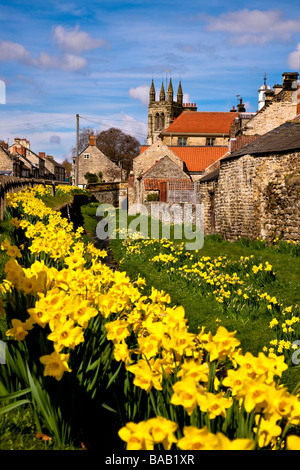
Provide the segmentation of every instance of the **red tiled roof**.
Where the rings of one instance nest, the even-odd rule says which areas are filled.
[[[235,118],[240,114],[236,112],[182,112],[176,120],[166,129],[162,133],[163,135],[167,133],[181,134],[229,134],[230,127],[233,123]]]
[[[185,164],[188,172],[198,172],[203,171],[209,166],[213,163],[218,160],[228,152],[228,146],[168,146]],[[142,146],[140,154],[141,154],[150,146]]]

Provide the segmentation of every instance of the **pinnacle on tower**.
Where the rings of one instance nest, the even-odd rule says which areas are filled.
[[[184,103],[183,102],[183,93],[181,84],[181,80],[179,83],[177,94],[177,102],[180,104]]]
[[[155,100],[155,89],[153,79],[152,80],[151,86],[150,88],[149,99],[149,103],[153,103]]]
[[[165,92],[163,82],[162,82],[160,94],[160,101],[165,101]]]
[[[168,86],[167,97],[167,101],[169,102],[173,102],[173,90],[172,81],[170,77],[169,88]]]

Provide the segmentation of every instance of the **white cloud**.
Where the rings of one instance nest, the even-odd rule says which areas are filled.
[[[9,41],[0,40],[0,61],[19,61],[23,63],[30,64],[32,63],[32,58],[30,52],[26,50],[26,48],[20,44]]]
[[[149,93],[150,89],[148,85],[141,85],[135,88],[130,88],[129,92],[129,96],[132,98],[139,100],[143,105],[147,106],[149,102]]]
[[[0,41],[0,61],[17,61],[29,66],[47,69],[58,69],[66,71],[76,71],[86,67],[87,63],[86,59],[77,55],[68,53],[64,54],[61,56],[50,55],[42,51],[38,57],[33,57],[29,51],[24,46],[20,44],[8,41]]]
[[[123,132],[131,135],[137,139],[137,140],[142,141],[146,139],[148,130],[147,124],[144,122],[137,120],[133,117],[123,112],[121,112],[121,117],[122,123],[120,127]]]
[[[289,54],[288,59],[288,65],[291,67],[289,68],[296,70],[294,71],[298,71],[299,70],[300,62],[300,44],[299,42],[295,51]]]
[[[87,33],[83,31],[79,31],[78,25],[72,30],[67,30],[61,26],[57,26],[54,31],[54,41],[57,43],[61,50],[66,51],[77,54],[81,52],[99,48],[100,47],[108,47],[108,42],[104,39],[100,38],[98,39],[94,39]]]
[[[228,33],[231,37],[230,42],[238,46],[243,46],[249,44],[258,44],[262,45],[268,42],[274,41],[281,42],[291,41],[293,33],[300,32],[300,23],[299,18],[290,19],[286,19],[283,12],[277,9],[275,10],[262,11],[257,9],[252,10],[246,9],[224,13],[216,17],[205,15],[198,16],[207,22],[207,30],[214,32],[218,31]]]
[[[183,95],[183,103],[190,103],[190,98],[189,94],[185,93]]]
[[[66,71],[75,71],[79,70],[83,68],[88,64],[85,58],[75,55],[67,53],[62,57],[55,56],[49,55],[43,52],[42,52],[39,57],[36,61],[36,65],[39,67],[49,69],[60,69]]]

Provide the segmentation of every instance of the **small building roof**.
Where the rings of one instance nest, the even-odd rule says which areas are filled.
[[[202,172],[209,166],[213,163],[218,160],[228,152],[228,146],[168,146],[173,152],[176,155],[185,163],[186,168],[188,172]],[[142,146],[140,154],[141,154],[150,146]]]
[[[233,123],[235,118],[239,116],[239,112],[200,112],[197,111],[193,112],[182,112],[173,122],[170,126],[161,133],[162,135],[171,134],[221,134],[219,135],[229,134],[230,128]]]
[[[204,182],[212,181],[216,179],[218,179],[220,169],[218,167],[216,170],[212,171],[204,176],[199,180],[201,183]]]

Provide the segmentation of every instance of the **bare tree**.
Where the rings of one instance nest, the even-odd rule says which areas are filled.
[[[85,149],[89,144],[89,140],[90,136],[93,131],[93,129],[88,127],[84,127],[86,128],[82,128],[79,133],[79,137],[78,148],[79,154],[85,150]],[[75,146],[71,148],[71,152],[73,158],[74,156],[75,158],[77,150],[76,145]]]
[[[128,174],[132,169],[133,164],[132,162],[133,158],[139,155],[140,149],[140,143],[137,139],[117,128],[113,128],[103,131],[95,131],[91,128],[87,127],[81,129],[79,135],[79,153],[85,150],[89,143],[89,137],[93,131],[96,138],[96,146],[111,160],[121,166]],[[71,151],[72,153],[72,157],[76,156],[76,147],[72,147]]]
[[[119,163],[128,173],[132,168],[132,162],[133,158],[139,155],[140,149],[140,142],[135,138],[130,135],[126,134],[119,129],[115,128],[111,128],[101,132],[96,135],[96,144],[99,149],[109,158],[113,161]]]

